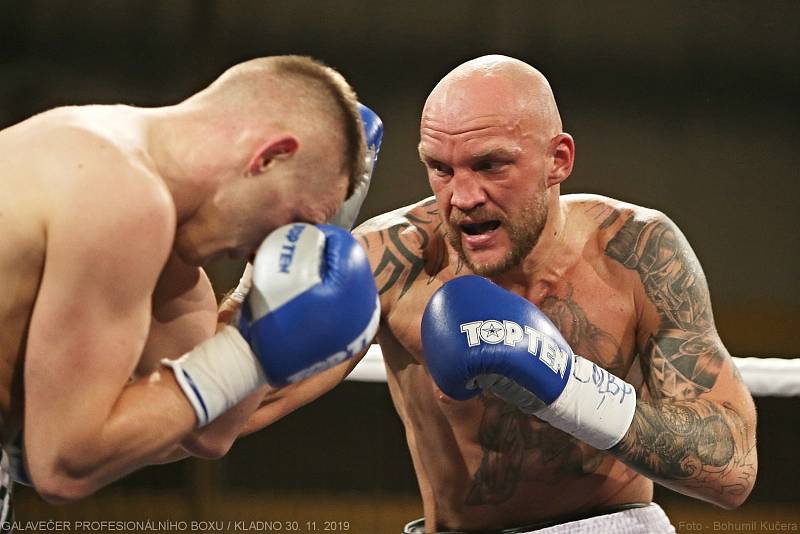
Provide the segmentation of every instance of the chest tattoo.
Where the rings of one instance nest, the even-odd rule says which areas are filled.
[[[595,472],[604,457],[601,453],[581,443],[574,438],[531,416],[525,415],[515,407],[489,394],[483,394],[481,398],[484,409],[480,426],[478,439],[483,451],[481,463],[473,478],[472,485],[466,499],[466,505],[500,504],[507,501],[514,495],[519,483],[525,480],[539,484],[554,485],[561,483],[568,477],[581,477]]]
[[[572,286],[568,286],[568,293],[563,299],[556,296],[547,296],[541,303],[539,307],[551,320],[562,334],[575,353],[598,363],[617,376],[624,377],[625,360],[618,342],[611,334],[598,327],[590,321],[582,307],[572,298],[573,290]]]
[[[479,430],[478,439],[483,451],[481,463],[473,478],[473,483],[466,501],[467,505],[500,504],[512,497],[520,481],[529,478],[541,483],[553,485],[563,481],[565,477],[578,477],[593,473],[602,462],[602,454],[534,417],[524,414],[515,407],[489,394],[483,394],[482,399],[484,410]],[[572,298],[573,289],[570,285],[567,297],[547,296],[539,306],[562,333],[575,351],[606,366],[613,372],[623,372],[624,361],[619,345],[612,335],[593,324],[584,311]]]

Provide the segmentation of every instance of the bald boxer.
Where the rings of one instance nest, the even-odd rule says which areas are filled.
[[[754,404],[716,331],[706,282],[698,260],[680,230],[663,213],[597,195],[560,195],[560,185],[572,172],[575,150],[573,138],[564,132],[554,96],[545,77],[530,65],[505,56],[486,56],[467,62],[449,73],[430,94],[422,113],[419,151],[434,197],[369,220],[355,231],[368,253],[381,298],[381,327],[377,338],[384,355],[391,394],[405,429],[423,500],[425,518],[407,525],[405,532],[674,532],[669,520],[652,499],[654,482],[729,509],[742,503],[752,489],[757,469]],[[254,427],[268,423],[331,386],[355,365],[350,362],[290,391],[273,394],[250,422]]]
[[[64,107],[45,112],[0,132],[0,152],[4,191],[0,204],[3,237],[0,241],[0,322],[0,403],[4,472],[32,484],[47,501],[62,502],[79,498],[137,468],[190,453],[218,457],[230,445],[211,438],[237,431],[264,393],[267,380],[279,385],[327,365],[330,354],[284,355],[259,345],[281,312],[290,328],[302,328],[306,339],[312,329],[291,315],[326,306],[362,287],[367,327],[375,297],[368,297],[372,279],[364,257],[368,284],[352,278],[364,254],[346,230],[312,226],[332,219],[360,182],[365,160],[364,137],[355,95],[339,73],[309,58],[284,56],[258,59],[233,66],[208,87],[177,105],[153,109],[118,106]],[[271,235],[256,259],[258,305],[239,331],[226,325],[215,336],[217,311],[213,290],[201,266],[218,257],[252,258],[267,234]],[[344,319],[319,328],[341,332]]]

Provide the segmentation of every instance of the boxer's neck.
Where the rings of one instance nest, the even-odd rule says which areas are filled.
[[[220,119],[210,116],[207,112],[184,103],[179,105],[150,111],[147,115],[147,150],[159,175],[169,189],[175,205],[179,224],[189,218],[207,198],[215,193],[233,165],[231,154],[227,154],[222,150],[227,144],[219,139],[221,134]]]
[[[544,293],[548,287],[556,284],[572,263],[572,254],[565,253],[569,247],[567,232],[567,207],[561,200],[559,186],[553,186],[548,203],[548,217],[538,241],[531,251],[518,266],[506,272],[490,278],[498,285],[521,295],[532,296],[533,293]]]

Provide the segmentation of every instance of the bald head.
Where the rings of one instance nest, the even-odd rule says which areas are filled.
[[[421,117],[419,153],[441,214],[449,246],[474,273],[484,276],[495,276],[516,268],[529,257],[544,231],[550,213],[559,213],[560,185],[570,174],[574,159],[574,143],[570,135],[561,131],[562,125],[551,88],[543,75],[527,63],[505,56],[493,55],[478,58],[460,65],[442,79],[428,97]]]
[[[467,127],[463,122],[471,117],[502,116],[512,119],[525,129],[531,129],[549,139],[561,132],[562,126],[557,106],[550,85],[541,72],[524,62],[507,56],[497,55],[487,55],[463,63],[446,75],[431,92],[423,108],[422,121],[431,120],[452,131]]]

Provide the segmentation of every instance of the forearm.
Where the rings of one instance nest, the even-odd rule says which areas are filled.
[[[177,382],[174,371],[162,367],[124,387],[111,408],[99,409],[100,403],[87,403],[96,407],[91,415],[80,417],[80,424],[62,428],[62,432],[40,432],[38,425],[26,434],[33,481],[40,493],[53,501],[67,501],[90,494],[99,488],[143,466],[175,461],[189,454],[205,458],[217,458],[226,453],[238,435],[242,426],[257,406],[264,394],[263,388],[255,391],[207,425],[197,430],[198,418],[194,408]],[[55,419],[50,428],[58,426]]]
[[[180,442],[196,425],[195,413],[169,371],[162,371],[132,383],[124,388],[113,407],[104,414],[100,409],[80,406],[81,414],[60,413],[52,424],[32,425],[26,426],[25,435],[26,456],[32,481],[40,494],[51,502],[66,502],[89,495],[101,487],[145,465],[165,462],[174,452]],[[77,421],[73,424],[63,425],[57,421]]]
[[[163,369],[150,375],[147,379],[138,381],[125,388],[101,430],[97,444],[91,450],[95,452],[93,469],[87,469],[100,487],[128,473],[147,465],[161,463],[172,454],[183,438],[196,427],[197,421],[193,410],[170,371]]]
[[[168,453],[153,463],[153,465],[160,465],[172,463],[183,460],[192,456],[183,446],[179,445],[173,449]]]
[[[240,430],[240,436],[244,436],[260,430],[320,397],[342,382],[366,353],[365,350],[358,355],[318,374],[309,378],[282,388],[267,390],[260,400],[260,404],[251,414]]]
[[[757,468],[754,424],[725,403],[721,404],[704,399],[684,400],[638,401],[633,421],[626,435],[610,452],[636,471],[673,490],[728,508],[740,505],[750,492],[754,484]]]
[[[238,404],[207,425],[192,432],[180,443],[186,454],[205,459],[216,459],[225,455],[239,436],[245,432],[248,422],[269,390],[269,386],[264,386],[251,394]]]

